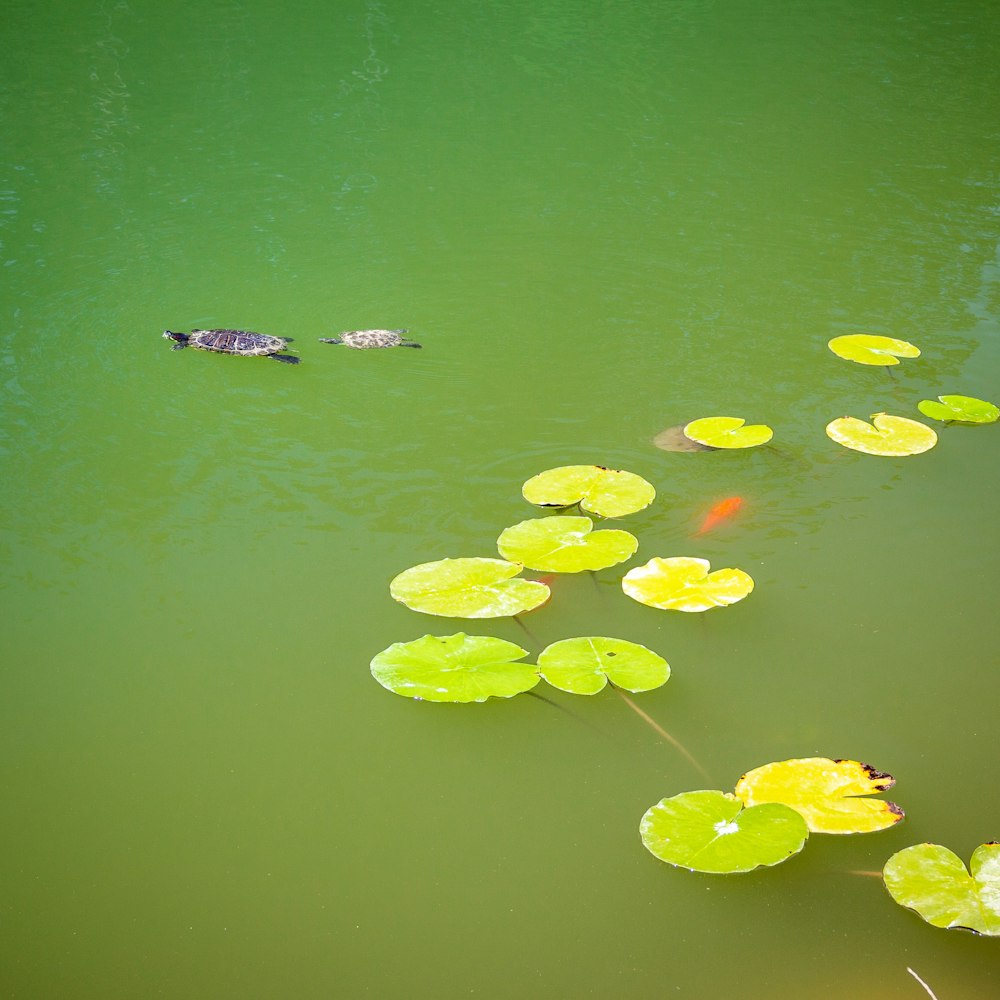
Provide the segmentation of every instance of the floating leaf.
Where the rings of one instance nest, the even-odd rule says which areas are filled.
[[[687,437],[684,433],[684,425],[676,425],[667,428],[657,434],[652,440],[653,445],[662,450],[674,452],[698,452],[712,450],[709,446],[703,445]]]
[[[620,639],[604,637],[579,637],[556,642],[548,646],[538,657],[538,669],[544,679],[555,688],[577,694],[595,694],[604,688],[608,680],[618,687],[631,692],[649,691],[664,684],[670,675],[670,668],[666,661],[644,646]]]
[[[655,488],[643,478],[630,472],[610,469],[594,465],[577,465],[556,468],[545,471],[528,480],[522,488],[523,497],[534,505],[563,507],[579,503],[582,510],[607,518],[623,516],[644,509],[655,499]]]
[[[549,599],[550,591],[544,583],[514,578],[523,568],[521,564],[492,558],[456,558],[420,564],[403,571],[390,582],[391,597],[413,610],[436,615],[467,618],[486,618],[512,616],[534,609]]]
[[[622,588],[628,596],[641,603],[660,609],[699,612],[715,607],[733,604],[747,596],[754,588],[752,577],[740,569],[728,568],[710,572],[709,560],[693,557],[654,557],[646,565],[631,569],[622,580]]]
[[[903,811],[893,803],[881,799],[858,798],[891,788],[896,781],[892,776],[878,771],[869,765],[849,760],[834,760],[826,758],[802,758],[767,764],[752,770],[741,777],[735,788],[736,794],[748,807],[772,801],[788,805],[803,816],[813,833],[845,834],[871,832],[888,828],[904,818]]]
[[[899,457],[919,454],[927,451],[937,443],[937,434],[926,425],[908,418],[881,413],[872,415],[872,425],[858,418],[847,416],[835,419],[826,426],[826,433],[834,441],[850,449],[873,455]]]
[[[899,364],[899,358],[914,358],[920,356],[920,349],[909,342],[888,337],[864,334],[854,334],[834,338],[828,342],[828,348],[841,358],[863,364],[878,366],[889,366]]]
[[[930,418],[942,421],[953,421],[974,424],[991,423],[1000,418],[1000,408],[990,402],[975,398],[961,395],[942,395],[937,397],[937,401],[923,400],[916,404],[921,413]]]
[[[626,531],[614,529],[593,530],[593,522],[587,517],[557,515],[543,518],[525,520],[504,530],[498,540],[498,550],[503,557],[517,561],[534,570],[550,572],[569,573],[607,568],[628,559],[639,547],[635,537]]]
[[[985,935],[1000,936],[1000,844],[993,842],[978,846],[971,858],[971,874],[961,859],[946,847],[927,843],[908,847],[890,857],[883,870],[885,885],[896,902],[915,911],[926,921],[938,927],[967,929]]]
[[[735,795],[713,790],[686,792],[663,800],[648,810],[641,821],[640,832],[643,843],[655,856],[670,864],[708,873],[735,873],[780,863],[801,850],[809,834],[805,821],[799,813],[787,806],[775,803],[744,808],[743,803]]]
[[[739,449],[759,446],[770,440],[773,435],[772,429],[766,425],[745,425],[745,420],[741,418],[720,416],[697,419],[684,427],[684,434],[698,443],[712,448],[729,449]]]
[[[526,650],[511,642],[488,636],[472,636],[459,633],[451,636],[426,635],[410,642],[394,644],[376,655],[371,662],[371,672],[382,686],[405,697],[437,702],[481,702],[490,697],[510,697],[532,689],[540,680],[534,665],[512,662],[526,655]]]

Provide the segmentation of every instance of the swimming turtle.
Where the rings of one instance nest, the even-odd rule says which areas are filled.
[[[320,342],[334,344],[340,344],[351,348],[360,349],[386,348],[400,346],[418,348],[423,346],[403,336],[409,331],[405,329],[388,330],[384,329],[371,329],[345,332],[336,338],[320,338]]]
[[[163,338],[175,341],[173,349],[178,350],[189,346],[203,350],[241,356],[266,356],[285,363],[296,364],[300,362],[300,357],[278,353],[284,351],[291,338],[284,338],[242,330],[224,329],[212,329],[210,330],[195,330],[188,334],[165,330],[163,334]]]

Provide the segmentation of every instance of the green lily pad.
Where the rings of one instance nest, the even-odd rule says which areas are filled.
[[[396,643],[376,655],[371,662],[371,673],[382,686],[402,696],[434,702],[482,702],[491,697],[508,698],[531,689],[540,681],[535,665],[513,662],[528,654],[514,643],[488,636],[472,636],[460,633],[451,636],[426,635],[413,641]]]
[[[930,418],[942,421],[951,421],[974,424],[992,423],[1000,419],[1000,408],[990,402],[975,398],[961,395],[942,395],[937,397],[937,401],[923,400],[916,404],[921,413]]]
[[[579,503],[582,510],[607,518],[623,516],[644,509],[655,499],[655,488],[642,477],[626,471],[616,470],[594,465],[577,465],[549,469],[528,480],[522,487],[523,497],[534,505],[564,507]]]
[[[520,563],[491,558],[456,558],[420,564],[401,572],[390,583],[391,597],[413,610],[441,616],[469,618],[487,618],[513,616],[536,608],[549,599],[550,590],[543,582],[513,578],[524,568]]]
[[[684,434],[696,442],[707,447],[725,449],[739,449],[759,446],[769,441],[773,435],[772,429],[766,425],[746,425],[743,418],[719,416],[699,419],[689,423],[684,428]]]
[[[937,443],[937,436],[933,429],[917,421],[884,413],[873,414],[871,424],[858,418],[847,416],[833,420],[826,426],[826,433],[834,441],[848,448],[867,454],[880,456],[899,457],[915,455],[928,451]]]
[[[656,857],[670,864],[706,873],[735,873],[778,864],[801,850],[809,835],[806,823],[800,814],[786,805],[775,803],[747,807],[734,795],[713,789],[683,793],[663,800],[646,812],[641,821],[640,832],[643,843]]]
[[[927,843],[908,847],[890,857],[882,870],[886,887],[896,902],[917,912],[924,920],[937,927],[967,929],[983,935],[1000,936],[1000,844],[992,842],[978,846],[971,858],[971,875],[960,857],[945,847]]]
[[[767,764],[752,770],[741,777],[735,788],[736,795],[748,806],[769,802],[780,802],[793,808],[803,816],[812,833],[847,834],[869,832],[885,829],[900,821],[905,814],[898,806],[885,800],[864,797],[891,788],[896,782],[892,776],[857,761],[822,758],[802,758]]]
[[[628,559],[639,547],[635,537],[626,531],[615,529],[593,530],[593,522],[587,517],[557,515],[543,518],[525,520],[504,530],[498,538],[498,550],[505,558],[517,561],[534,570],[550,572],[569,573],[607,568]]]
[[[732,568],[721,569],[710,573],[709,560],[693,557],[654,557],[645,565],[631,569],[622,580],[623,591],[634,600],[658,609],[698,612],[735,603],[743,599],[753,590],[754,582],[748,574],[741,570]]]
[[[828,346],[833,353],[844,359],[867,365],[880,366],[899,365],[899,358],[914,358],[920,356],[920,349],[909,342],[888,337],[864,334],[856,334],[836,337],[829,341]]]
[[[610,679],[615,686],[631,692],[649,691],[663,685],[671,673],[666,661],[644,646],[620,639],[604,637],[579,637],[555,642],[542,651],[538,658],[538,669],[544,679],[553,686],[570,693],[591,695],[601,691]]]

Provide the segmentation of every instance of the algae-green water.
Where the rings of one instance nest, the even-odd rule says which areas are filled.
[[[918,418],[917,401],[944,393],[1000,398],[1000,22],[988,0],[800,4],[711,0],[457,3],[75,0],[51,9],[11,0],[3,17],[1,214],[3,461],[0,994],[20,998],[716,998],[915,998],[925,995],[910,968],[943,1000],[1000,993],[997,942],[931,926],[894,903],[873,873],[901,848],[929,840],[967,857],[1000,832],[996,769],[999,428],[937,425],[938,447],[914,458],[878,458],[846,451],[823,434],[830,419],[887,412]],[[641,544],[626,567],[554,580],[551,604],[517,623],[430,618],[393,602],[387,582],[407,566],[450,556],[493,555],[500,530],[534,514],[519,486],[543,468],[579,463],[629,469],[656,485],[655,504],[620,522]],[[786,864],[735,877],[699,875],[662,864],[640,845],[638,820],[660,798],[705,786],[729,790],[746,769],[808,755],[856,759],[893,774],[906,820],[883,834],[813,838]],[[671,663],[671,681],[636,701],[706,769],[710,782],[614,695],[522,697],[463,707],[412,702],[382,689],[368,673],[371,656],[395,642],[462,631],[506,637],[530,651],[569,635],[612,635],[648,645]],[[621,594],[621,572],[654,556],[696,555],[750,572],[757,587],[740,605],[695,616],[651,610]],[[719,413],[774,427],[772,445],[746,452],[671,453],[651,444],[663,428]],[[162,331],[231,326],[291,337],[301,365],[170,348]],[[889,372],[836,359],[826,341],[861,331],[910,340],[924,352]],[[408,328],[422,350],[352,351],[317,339],[365,327]],[[708,507],[735,494],[744,506],[712,531],[695,534]]]

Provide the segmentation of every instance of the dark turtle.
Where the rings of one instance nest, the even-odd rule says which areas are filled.
[[[241,356],[266,356],[285,363],[296,364],[300,362],[300,357],[278,353],[284,351],[291,338],[284,338],[242,330],[224,329],[212,329],[210,330],[195,330],[188,334],[166,330],[163,334],[163,338],[175,341],[173,349],[178,350],[189,346],[203,350]]]
[[[389,330],[383,329],[371,329],[345,332],[336,338],[320,338],[320,342],[332,344],[338,344],[357,349],[386,348],[400,346],[416,348],[421,348],[421,345],[401,335],[408,333],[406,329]]]

